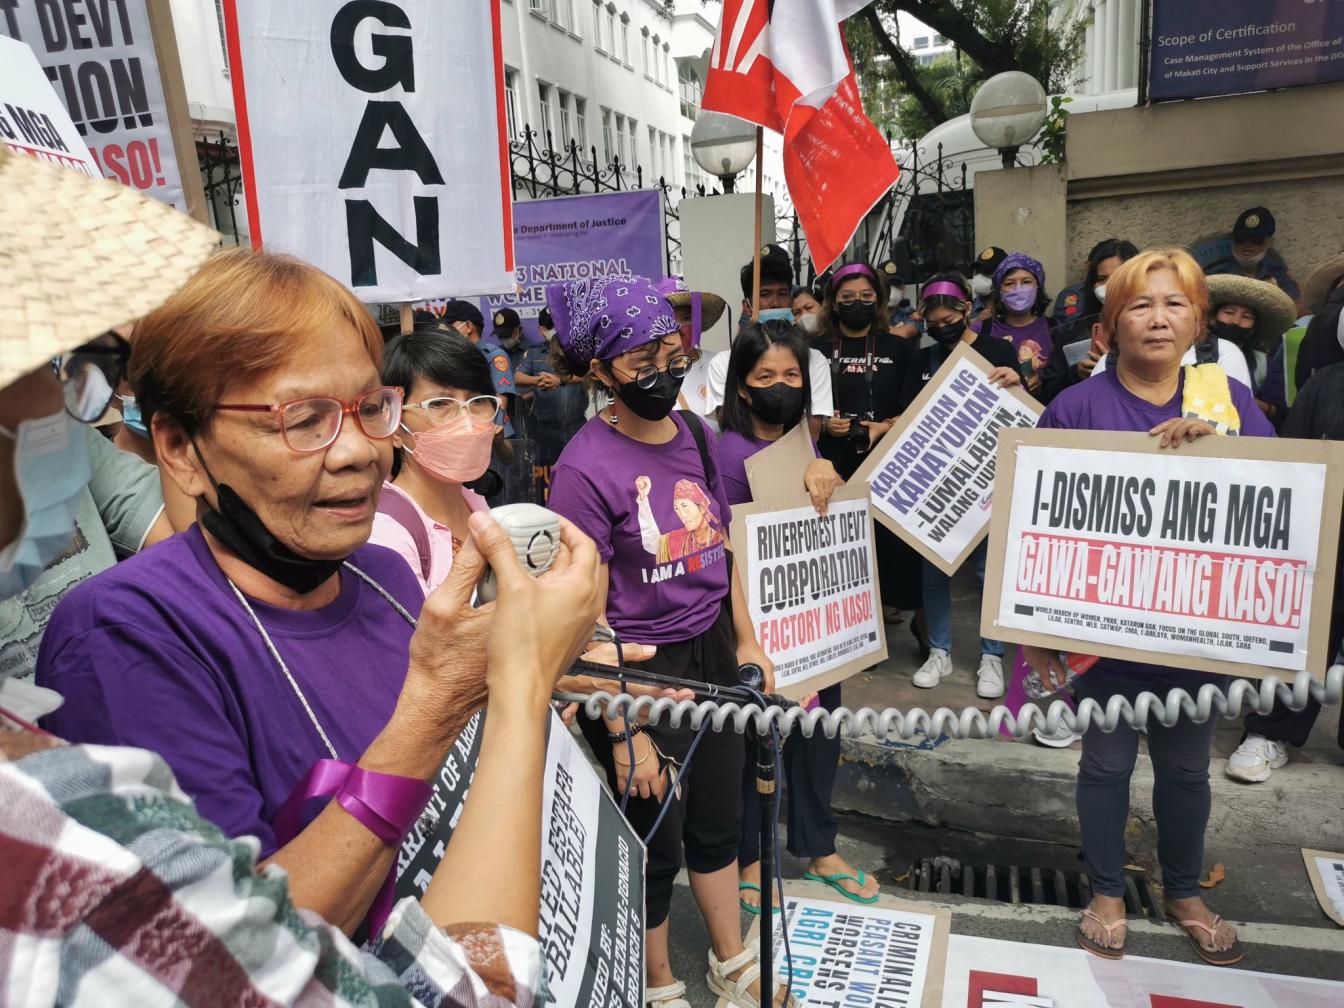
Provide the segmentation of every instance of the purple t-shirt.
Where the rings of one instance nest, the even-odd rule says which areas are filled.
[[[1155,405],[1134,395],[1119,380],[1115,369],[1109,368],[1093,378],[1068,388],[1053,400],[1037,423],[1038,428],[1079,429],[1145,433],[1161,423],[1181,417],[1184,374],[1181,370],[1176,394],[1167,404]],[[1254,401],[1250,389],[1230,377],[1228,383],[1233,403],[1239,414],[1242,436],[1274,437],[1274,429]]]
[[[570,520],[596,542],[602,560],[608,564],[607,619],[628,642],[658,645],[686,642],[704,633],[714,623],[729,589],[725,542],[732,514],[725,494],[714,434],[706,428],[706,443],[717,479],[708,479],[695,439],[679,413],[671,414],[678,428],[676,438],[664,445],[645,445],[620,433],[599,416],[590,420],[567,445],[552,471],[549,507]]]
[[[162,754],[201,813],[230,836],[255,835],[266,858],[278,847],[270,824],[292,790],[316,760],[331,756],[298,698],[212,556],[197,526],[193,527],[77,586],[54,611],[38,656],[37,682],[62,692],[66,703],[44,721],[49,730],[73,742],[143,747]],[[341,759],[356,761],[390,718],[405,677],[412,626],[380,595],[356,576],[342,571],[339,598],[321,609],[300,613],[248,599]],[[424,594],[403,558],[384,547],[364,546],[350,559],[415,616]]]
[[[1119,381],[1116,369],[1109,368],[1100,374],[1066,389],[1053,400],[1038,421],[1037,428],[1074,429],[1146,433],[1161,423],[1181,417],[1184,374],[1182,369],[1175,396],[1166,404],[1154,405],[1134,395]],[[1141,681],[1161,681],[1164,688],[1182,687],[1194,691],[1204,682],[1219,682],[1221,677],[1174,667],[1105,658],[1098,661],[1096,669]],[[1242,436],[1274,437],[1274,429],[1254,401],[1250,390],[1234,379],[1228,378],[1229,389],[1233,403],[1239,413]]]
[[[722,480],[728,503],[734,505],[750,503],[753,499],[746,472],[745,461],[761,450],[770,446],[774,442],[744,436],[734,431],[723,431],[719,437],[718,455],[722,466]],[[820,456],[815,442],[813,448],[815,455]]]
[[[1043,371],[1053,349],[1053,343],[1049,319],[1039,316],[1026,326],[1018,327],[996,318],[987,322],[972,323],[970,327],[978,333],[982,332],[991,338],[996,338],[1011,342],[1019,362],[1028,359],[1032,360],[1035,370]]]

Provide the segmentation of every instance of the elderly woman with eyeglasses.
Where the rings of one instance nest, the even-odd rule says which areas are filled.
[[[192,528],[74,589],[53,614],[38,660],[38,681],[67,697],[46,727],[73,742],[141,746],[162,754],[201,813],[230,836],[258,836],[263,859],[287,869],[295,902],[352,933],[367,916],[374,925],[390,905],[389,875],[401,837],[423,809],[430,779],[471,712],[483,702],[487,610],[470,610],[471,585],[449,582],[429,600],[406,562],[392,551],[367,544],[403,412],[401,388],[386,387],[379,370],[384,344],[369,312],[333,278],[288,257],[237,249],[218,253],[167,303],[137,324],[130,367],[132,384],[150,424],[160,465],[198,507]],[[305,829],[294,811],[317,786],[306,777],[319,760],[339,761],[345,784]]]

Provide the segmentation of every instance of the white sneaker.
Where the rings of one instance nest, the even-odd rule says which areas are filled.
[[[1078,734],[1072,731],[1065,725],[1061,723],[1053,734],[1048,734],[1039,728],[1033,729],[1032,736],[1039,745],[1052,748],[1067,748],[1082,737]]]
[[[1003,667],[1001,657],[989,654],[982,654],[981,662],[977,674],[977,696],[983,699],[997,699],[1003,696],[1005,691]]]
[[[913,685],[920,688],[931,688],[937,686],[941,680],[952,673],[952,668],[949,652],[938,648],[933,648],[928,659],[924,663],[914,674],[912,678]]]
[[[1270,776],[1272,770],[1283,767],[1289,761],[1285,746],[1275,741],[1250,733],[1230,757],[1227,763],[1225,773],[1229,778],[1250,783],[1265,782]]]

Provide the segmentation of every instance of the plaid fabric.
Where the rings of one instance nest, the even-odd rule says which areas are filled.
[[[414,1006],[502,1008],[533,1005],[541,975],[536,939],[496,925],[464,926],[448,934],[434,926],[414,899],[397,905],[379,940],[365,950],[354,947],[339,930],[292,906],[282,869],[256,870],[258,843],[251,836],[232,841],[197,814],[162,759],[142,749],[75,746],[46,750],[0,766],[0,1004],[22,1008],[59,1004],[73,1008],[298,1005],[336,1008]]]

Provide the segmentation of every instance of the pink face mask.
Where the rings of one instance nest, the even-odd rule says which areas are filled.
[[[412,432],[402,423],[402,429],[413,436],[413,448],[408,445],[403,448],[422,468],[439,480],[460,484],[469,482],[480,477],[488,467],[494,435],[499,428],[493,423],[464,416],[455,422],[419,432]]]

